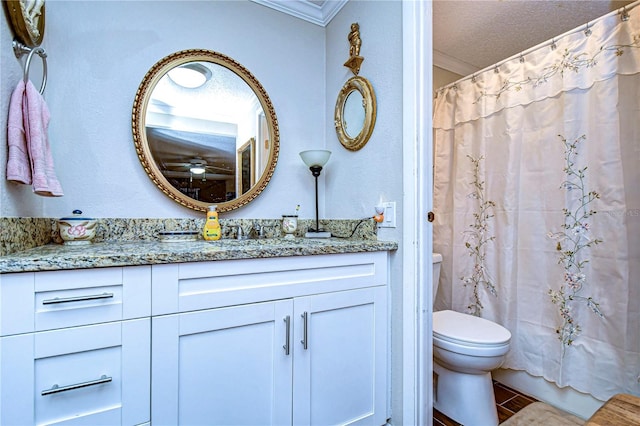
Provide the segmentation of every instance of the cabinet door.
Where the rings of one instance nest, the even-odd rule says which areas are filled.
[[[365,289],[340,292],[297,298],[294,303],[295,330],[293,412],[294,425],[323,425],[356,424],[381,425],[386,422],[387,320],[386,287],[374,287]]]
[[[152,424],[158,425],[254,425],[291,424],[292,352],[286,350],[288,328],[285,319],[291,315],[293,301],[285,300],[156,317],[152,321]]]
[[[133,320],[4,337],[0,339],[1,380],[0,425],[94,425],[139,424],[150,420],[150,319]]]

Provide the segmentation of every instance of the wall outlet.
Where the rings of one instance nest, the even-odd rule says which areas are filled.
[[[384,207],[384,219],[382,223],[378,224],[378,227],[383,228],[396,228],[396,202],[384,202],[380,204]]]

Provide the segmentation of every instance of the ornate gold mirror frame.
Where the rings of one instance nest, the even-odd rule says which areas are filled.
[[[45,0],[39,0],[27,1],[25,0],[8,0],[4,2],[8,13],[10,23],[19,42],[30,48],[39,47],[43,40],[45,31]]]
[[[376,118],[376,96],[370,83],[366,78],[359,76],[354,76],[348,80],[342,88],[338,96],[335,109],[335,125],[338,138],[343,146],[349,150],[356,151],[362,148],[368,141],[374,129]],[[355,91],[359,94],[360,98],[355,95]],[[356,112],[350,115],[349,111]],[[351,116],[355,117],[347,120]],[[351,122],[355,119],[355,123]]]
[[[279,128],[274,108],[264,88],[248,70],[231,58],[214,51],[196,49],[176,52],[158,61],[146,74],[136,93],[132,113],[132,126],[135,149],[143,168],[155,185],[166,195],[183,206],[200,211],[206,211],[209,205],[215,204],[219,212],[229,211],[246,205],[258,196],[264,189],[273,175],[279,152]],[[219,73],[232,74],[231,88],[210,88],[217,96],[208,96],[218,102],[210,109],[222,107],[230,111],[229,97],[231,90],[245,83],[255,95],[261,107],[259,122],[256,127],[251,129],[251,137],[260,142],[255,144],[248,161],[253,161],[253,156],[258,155],[255,175],[245,173],[245,179],[238,175],[237,165],[232,167],[225,155],[226,166],[212,149],[200,154],[203,145],[202,139],[211,137],[211,133],[194,130],[180,134],[188,134],[184,141],[175,136],[185,129],[148,127],[147,122],[159,108],[173,109],[155,100],[150,108],[154,90],[167,73],[177,67],[198,68],[208,68],[214,77]],[[181,182],[191,182],[195,179],[215,179],[224,173],[228,185],[235,185],[235,189],[222,200],[202,201],[190,191],[175,184],[179,175]],[[174,153],[185,151],[184,170],[170,169],[176,166],[172,161],[161,157],[159,151],[164,146],[171,147]],[[247,130],[238,130],[233,143],[238,147],[246,141]],[[241,123],[227,120],[216,125],[241,127]],[[156,135],[172,131],[165,141],[158,142]],[[171,122],[185,117],[168,115]],[[236,147],[229,154],[236,160]],[[202,122],[199,118],[187,117],[187,120]],[[194,171],[196,167],[213,171]],[[211,84],[215,84],[216,78],[211,78]],[[248,181],[250,186],[245,188]]]

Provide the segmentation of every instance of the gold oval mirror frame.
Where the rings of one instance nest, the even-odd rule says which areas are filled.
[[[264,88],[248,70],[231,58],[220,53],[202,49],[192,49],[176,52],[158,61],[146,74],[136,93],[132,113],[132,126],[135,149],[144,170],[159,189],[173,200],[186,207],[205,212],[209,206],[215,204],[219,213],[239,208],[249,203],[263,191],[273,175],[279,152],[279,128],[274,108]],[[174,70],[196,72],[205,81],[199,86],[179,83]],[[191,94],[181,105],[169,93]],[[236,103],[245,116],[235,117],[231,115]],[[202,98],[207,102],[206,107],[197,107]],[[210,193],[205,195],[205,182]]]
[[[349,150],[356,151],[362,148],[368,141],[374,129],[376,118],[376,96],[370,83],[366,78],[359,76],[354,76],[348,80],[342,88],[338,96],[335,109],[335,125],[338,138],[343,146]],[[354,96],[356,91],[360,96]]]
[[[45,31],[45,0],[28,2],[24,0],[8,0],[4,2],[9,16],[9,21],[17,39],[26,46],[30,48],[39,47],[43,40]]]

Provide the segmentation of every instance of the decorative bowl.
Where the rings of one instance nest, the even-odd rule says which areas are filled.
[[[95,235],[96,227],[96,220],[92,218],[82,217],[82,211],[78,210],[73,210],[73,216],[60,218],[58,221],[59,234],[65,244],[89,244]]]

